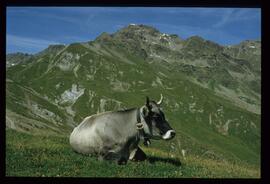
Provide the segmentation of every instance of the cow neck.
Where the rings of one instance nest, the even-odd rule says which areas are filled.
[[[138,108],[137,111],[137,120],[136,127],[138,131],[139,135],[140,138],[144,140],[144,145],[148,146],[151,143],[149,138],[147,137],[145,132],[144,129],[144,124],[142,121],[142,117],[144,119],[143,122],[144,120],[146,125],[147,124],[145,120],[142,113],[141,112],[141,108]]]

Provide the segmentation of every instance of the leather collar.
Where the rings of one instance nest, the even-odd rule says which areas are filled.
[[[141,121],[141,115],[140,108],[138,108],[137,111],[137,116],[136,114],[137,120],[136,127],[139,133],[139,137],[144,140],[144,145],[149,146],[151,144],[150,140],[146,135],[145,131],[144,130],[144,126],[142,122]],[[144,118],[143,116],[142,114],[142,118]]]

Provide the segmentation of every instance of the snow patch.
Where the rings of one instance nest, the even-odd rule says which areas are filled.
[[[75,111],[73,111],[71,106],[66,106],[68,107],[64,107],[66,108],[66,112],[72,116],[74,117],[75,115]]]
[[[86,89],[82,88],[81,88],[75,84],[72,84],[72,88],[65,91],[61,94],[61,97],[58,101],[57,99],[57,103],[63,104],[64,103],[74,104],[79,97],[84,94],[84,90]]]
[[[123,76],[124,72],[122,71],[117,72],[119,73],[121,77]]]
[[[219,125],[216,125],[217,131],[223,135],[228,135],[229,128],[229,124],[234,121],[236,120],[232,120],[230,119],[228,120],[227,120],[225,124],[222,125],[222,122],[220,121]]]
[[[224,111],[223,106],[220,106],[217,110],[217,114],[218,116],[223,117]]]
[[[105,112],[105,108],[106,100],[104,99],[100,99],[100,112]]]
[[[177,110],[179,109],[179,104],[176,102],[175,101],[174,109],[178,109]]]
[[[88,94],[89,96],[89,103],[92,102],[93,99],[96,95],[97,94],[93,91],[89,90]]]
[[[161,72],[158,72],[160,75],[166,78],[167,78],[169,77],[165,74]]]
[[[16,130],[16,128],[15,124],[13,120],[7,116],[6,117],[6,124],[7,128],[10,128]]]
[[[153,84],[150,84],[154,87],[161,86],[163,86],[163,84],[160,78],[158,77],[156,77],[156,80],[151,83]]]
[[[54,124],[58,125],[61,120],[61,118],[59,116],[52,112],[46,109],[41,107],[37,104],[32,102],[31,105],[31,110],[33,114],[37,115],[42,118],[54,123]]]
[[[233,121],[231,120],[227,120],[225,124],[223,126],[223,131],[224,129],[223,134],[226,135],[228,134],[229,126],[229,124]]]
[[[78,78],[78,76],[77,72],[79,69],[81,65],[79,63],[73,70],[73,72],[76,78]]]
[[[73,57],[77,60],[81,59],[80,58],[79,54],[76,53],[75,57]]]
[[[196,112],[195,108],[196,104],[196,102],[192,103],[190,103],[189,106],[189,110],[191,113],[195,113]]]
[[[73,54],[68,52],[64,52],[66,53],[63,53],[63,56],[62,54],[59,60],[59,63],[56,65],[63,71],[68,71],[72,69],[75,65],[74,58]],[[76,54],[75,59],[78,58]]]
[[[56,84],[55,88],[56,86],[56,89],[59,89],[61,84],[62,83],[57,83],[59,84]]]
[[[212,125],[212,114],[210,112],[209,117],[209,124]]]
[[[94,75],[87,74],[86,77],[87,80],[94,80]]]
[[[199,113],[203,113],[204,111],[204,109],[198,109],[197,112]]]
[[[250,124],[255,130],[257,127],[255,123],[251,121]]]
[[[118,81],[120,80],[114,80],[116,81],[111,81],[110,84],[112,86],[112,90],[121,92],[125,92],[128,91],[131,85],[129,83]]]
[[[112,99],[108,98],[104,97],[106,98],[101,98],[100,101],[99,107],[97,111],[97,113],[101,113],[111,110],[116,111],[114,110],[119,110],[121,108],[122,102]]]

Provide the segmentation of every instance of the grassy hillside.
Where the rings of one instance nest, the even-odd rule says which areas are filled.
[[[159,100],[161,92],[165,98],[162,107],[170,124],[177,133],[176,138],[168,142],[160,141],[154,141],[150,148],[144,148],[148,155],[152,155],[152,160],[160,160],[159,167],[164,169],[164,175],[160,172],[154,173],[146,173],[142,176],[180,176],[177,172],[181,168],[183,177],[238,177],[259,176],[261,142],[260,87],[260,42],[244,42],[233,47],[224,47],[196,36],[182,41],[177,36],[164,34],[148,26],[129,26],[111,35],[104,33],[95,40],[90,42],[51,46],[41,52],[21,61],[16,61],[18,54],[13,57],[15,61],[7,68],[6,91],[6,124],[8,128],[34,135],[47,135],[42,137],[26,135],[7,130],[7,155],[9,171],[13,175],[31,175],[31,166],[28,171],[25,166],[13,164],[16,159],[24,159],[34,153],[41,154],[39,160],[32,161],[40,165],[46,165],[47,170],[55,169],[54,164],[61,162],[61,158],[51,156],[52,152],[59,154],[62,150],[66,158],[72,164],[76,159],[79,164],[89,158],[89,164],[100,165],[101,169],[108,163],[98,162],[94,159],[81,156],[71,151],[66,138],[72,130],[76,126],[87,116],[102,112],[142,106],[145,102],[145,95],[154,100]],[[162,161],[166,160],[172,163],[177,163],[182,154],[186,152],[186,159],[180,158],[182,164],[180,168]],[[109,165],[117,168],[113,174],[106,173],[105,176],[117,175],[118,171],[124,172],[122,167]],[[254,169],[257,174],[246,174],[245,167]],[[127,167],[141,168],[141,164],[130,163]],[[58,170],[68,172],[66,175],[73,175],[66,166]],[[18,154],[16,144],[25,150]],[[47,144],[33,144],[31,140],[40,143],[44,141]],[[147,169],[149,162],[145,162],[143,166]],[[125,177],[133,174],[124,173]],[[177,169],[176,173],[168,172]],[[61,137],[48,137],[56,135]],[[151,163],[149,167],[155,167]],[[84,174],[78,171],[80,176]]]
[[[175,151],[169,152],[155,148],[147,148],[142,146],[143,150],[147,153],[148,159],[143,162],[130,162],[125,166],[120,166],[111,162],[99,161],[94,157],[90,157],[78,154],[72,151],[69,145],[67,137],[51,136],[35,136],[18,132],[11,130],[6,130],[6,137],[7,142],[6,149],[6,176],[40,176],[44,177],[48,176],[57,177],[64,177],[68,176],[75,177],[136,177],[150,178],[171,177],[194,178],[198,177],[207,178],[231,178],[235,177],[246,178],[260,178],[260,168],[255,166],[248,165],[243,163],[218,160],[204,157],[199,158],[194,155],[187,154],[184,158],[176,146]]]

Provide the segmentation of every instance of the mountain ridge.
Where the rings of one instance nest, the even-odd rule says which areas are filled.
[[[43,131],[54,133],[68,135],[74,126],[80,123],[86,116],[104,111],[138,107],[144,104],[146,95],[157,100],[162,92],[164,98],[164,109],[168,118],[183,143],[184,147],[194,154],[200,154],[204,151],[210,150],[227,159],[239,159],[258,164],[260,160],[260,80],[260,44],[244,43],[230,48],[216,44],[198,37],[194,37],[184,40],[173,35],[169,35],[148,27],[130,25],[110,35],[106,33],[102,34],[94,40],[86,42],[52,46],[39,53],[24,60],[16,61],[15,65],[6,67],[6,111],[6,121],[7,127],[21,131],[39,134]],[[194,149],[190,146],[194,144],[201,145]],[[212,136],[203,138],[200,136],[208,134]],[[159,143],[166,149],[169,147],[163,143]],[[146,28],[147,34],[143,34]]]

